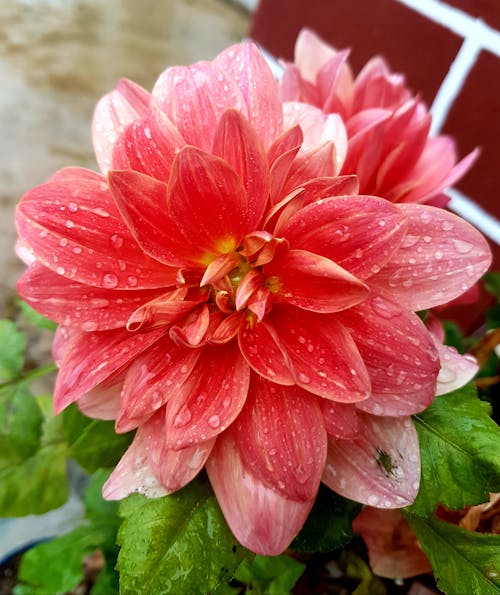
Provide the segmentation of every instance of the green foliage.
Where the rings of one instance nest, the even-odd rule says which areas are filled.
[[[406,514],[408,520],[415,532],[423,549],[431,562],[439,588],[450,595],[456,593],[459,586],[460,592],[474,595],[491,595],[500,594],[500,535],[474,533],[436,519],[424,519],[410,514]]]
[[[498,426],[489,418],[489,405],[478,399],[473,385],[470,384],[454,392],[438,397],[428,409],[414,417],[420,441],[422,472],[420,489],[417,497],[410,509],[413,513],[425,516],[432,514],[438,503],[453,509],[459,509],[467,505],[478,504],[487,500],[489,492],[500,491],[500,459],[499,455],[500,433]]]
[[[257,595],[288,595],[306,568],[305,565],[285,555],[279,556],[257,556],[251,561],[245,560],[238,568],[235,574],[235,579],[248,586],[251,593]]]
[[[242,560],[252,554],[239,545],[227,526],[208,481],[200,477],[178,492],[162,498],[150,499],[134,494],[121,502],[120,513],[124,520],[117,537],[121,548],[118,560],[118,567],[120,574],[120,594],[125,595],[163,595],[167,594],[182,595],[194,595],[214,591],[221,585],[229,582]]]
[[[74,589],[83,579],[83,557],[98,549],[102,551],[106,559],[106,565],[92,590],[92,595],[118,595],[118,577],[112,566],[117,555],[116,536],[120,520],[117,514],[118,504],[114,502],[105,502],[101,495],[102,486],[109,474],[101,470],[94,475],[87,489],[84,497],[86,513],[84,524],[62,536],[38,545],[31,549],[23,556],[19,571],[20,584],[15,588],[14,595],[52,595],[61,594]]]
[[[328,552],[345,545],[351,540],[353,533],[351,524],[353,519],[361,509],[361,505],[346,499],[340,496],[325,486],[321,484],[319,491],[312,510],[304,526],[291,545],[294,550],[305,553]]]
[[[61,415],[64,431],[71,455],[84,469],[91,473],[102,467],[106,468],[115,466],[131,442],[134,433],[118,434],[114,431],[114,422],[91,419],[81,413],[75,403],[63,411]]]
[[[19,332],[15,324],[7,320],[0,320],[0,382],[12,381],[18,377],[22,370],[24,362],[24,354],[26,346],[26,339],[23,333]]]
[[[57,328],[57,324],[45,317],[40,314],[30,307],[26,302],[22,300],[18,300],[17,304],[20,310],[29,323],[36,327],[53,331]]]

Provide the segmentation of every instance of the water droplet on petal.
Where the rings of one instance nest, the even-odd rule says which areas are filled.
[[[310,383],[311,380],[309,376],[302,372],[298,374],[298,379],[301,383],[306,384]]]
[[[220,417],[217,415],[213,415],[208,418],[207,422],[210,427],[215,429],[218,428],[221,422],[220,421]]]
[[[128,284],[130,287],[134,287],[137,286],[138,282],[138,281],[137,277],[133,276],[129,276],[127,279]]]
[[[376,506],[379,502],[379,497],[373,494],[371,494],[370,496],[369,494],[367,501],[370,506]]]
[[[116,234],[113,234],[111,237],[111,241],[115,248],[119,248],[123,245],[123,241],[124,241],[122,237]]]
[[[111,289],[117,287],[118,283],[118,278],[115,274],[111,273],[110,273],[103,275],[103,286],[106,288]]]

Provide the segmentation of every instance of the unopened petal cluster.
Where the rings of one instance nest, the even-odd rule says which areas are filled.
[[[57,412],[74,402],[89,416],[115,420],[117,432],[136,431],[133,441],[104,488],[106,498],[122,498],[134,491],[153,497],[179,490],[205,468],[229,526],[243,545],[263,555],[283,552],[301,528],[311,508],[321,481],[346,497],[380,508],[398,508],[412,503],[419,486],[419,448],[411,416],[429,406],[445,376],[449,386],[475,373],[469,362],[459,377],[445,361],[452,359],[414,312],[449,301],[466,291],[488,267],[491,255],[483,237],[462,219],[429,205],[393,203],[393,198],[360,193],[357,171],[344,172],[350,149],[343,111],[326,113],[316,105],[281,100],[278,85],[258,50],[249,43],[231,47],[211,61],[165,70],[151,93],[124,79],[97,104],[93,125],[93,137],[100,173],[76,167],[64,169],[23,197],[17,210],[18,252],[29,266],[17,285],[21,295],[38,311],[59,323],[52,352],[59,367],[55,396]]]

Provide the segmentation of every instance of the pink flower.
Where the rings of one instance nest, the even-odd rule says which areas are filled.
[[[342,169],[343,174],[356,174],[360,182],[360,193],[379,195],[394,202],[432,203],[442,207],[448,200],[443,191],[458,181],[469,169],[477,157],[478,151],[474,151],[457,164],[456,147],[452,138],[442,135],[429,137],[431,118],[424,104],[410,93],[401,74],[392,73],[381,56],[370,60],[355,79],[347,62],[349,51],[336,51],[308,29],[303,29],[297,38],[294,64],[287,64],[281,83],[281,93],[285,100],[300,101],[316,106],[327,114],[338,113],[345,121],[348,137],[348,153]]]
[[[257,553],[276,554],[286,549],[305,521],[321,481],[345,496],[382,508],[398,508],[413,501],[419,485],[419,449],[410,415],[426,408],[435,396],[440,368],[439,350],[415,311],[453,299],[471,286],[490,264],[490,250],[481,235],[463,220],[438,208],[411,204],[398,205],[374,196],[358,195],[356,176],[337,176],[345,155],[345,134],[341,119],[300,103],[282,106],[276,81],[259,53],[250,43],[224,50],[215,60],[166,70],[150,94],[126,80],[98,103],[92,132],[102,174],[79,168],[66,168],[24,196],[17,210],[20,254],[30,266],[18,283],[19,292],[35,309],[60,323],[54,343],[54,357],[60,369],[54,393],[57,412],[75,401],[87,415],[115,420],[118,433],[138,428],[134,440],[103,490],[107,498],[121,498],[134,491],[154,497],[183,488],[205,466],[226,519],[240,542]]]

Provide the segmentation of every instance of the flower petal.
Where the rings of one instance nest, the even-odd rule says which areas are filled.
[[[84,331],[107,330],[123,327],[130,316],[139,305],[150,300],[158,295],[159,290],[139,290],[135,291],[103,289],[82,284],[57,274],[38,263],[34,263],[26,270],[17,283],[17,291],[29,305],[43,315],[61,324],[75,327]]]
[[[371,378],[372,394],[370,398],[358,404],[358,408],[377,415],[406,416],[419,412],[429,406],[435,396],[437,375],[439,370],[439,358],[432,337],[418,316],[405,310],[396,303],[385,296],[372,294],[365,302],[351,309],[341,318],[343,323],[349,330],[365,363]]]
[[[79,333],[72,338],[65,348],[65,352],[61,362],[54,393],[54,406],[57,414],[71,403],[75,401],[108,378],[130,364],[141,353],[156,342],[165,331],[161,329],[147,333],[130,334],[123,329],[88,333]]]
[[[227,522],[239,542],[250,550],[262,555],[276,555],[282,553],[290,544],[304,523],[312,507],[314,500],[306,501],[295,501],[266,486],[252,475],[242,462],[239,452],[235,445],[233,436],[226,432],[218,438],[206,465],[209,478]]]
[[[368,294],[367,286],[335,263],[327,258],[302,250],[288,250],[283,254],[276,256],[263,270],[265,276],[279,286],[275,298],[282,302],[307,310],[322,313],[331,313],[346,309],[362,301]]]
[[[357,416],[357,410],[354,404],[348,403],[340,403],[332,400],[320,399],[319,402],[324,419],[327,433],[336,438],[351,439],[359,432],[359,426]]]
[[[97,419],[108,420],[112,420],[116,419],[120,405],[120,400],[124,377],[124,375],[120,374],[118,376],[114,376],[106,380],[94,388],[78,399],[78,408],[87,416]]]
[[[266,318],[268,326],[272,326],[296,383],[307,391],[322,397],[342,402],[353,402],[365,400],[370,395],[370,380],[365,365],[351,336],[344,326],[339,323],[336,315],[320,315],[284,305],[275,306]]]
[[[418,204],[401,204],[397,205],[408,220],[407,234],[398,250],[380,272],[370,279],[370,283],[382,289],[389,289],[394,299],[413,311],[426,309],[448,302],[465,292],[486,272],[491,262],[491,251],[485,238],[465,220],[443,209]]]
[[[269,172],[266,155],[262,143],[247,121],[240,113],[230,109],[222,115],[214,140],[213,153],[221,157],[235,169],[241,179],[247,194],[248,205],[246,215],[248,219],[248,228],[253,229],[258,228],[266,208],[270,189]]]
[[[439,340],[434,339],[437,350],[439,354],[441,366],[437,379],[437,388],[436,395],[440,395],[448,393],[461,387],[474,378],[479,369],[476,359],[471,355],[467,354],[463,355],[457,352],[455,348],[441,344]]]
[[[96,107],[94,114],[92,126],[92,135],[95,153],[99,165],[104,174],[111,166],[113,149],[120,133],[131,123],[147,114],[151,97],[149,93],[130,80],[121,79],[113,91],[101,98]]]
[[[173,167],[168,190],[168,207],[170,215],[191,248],[193,261],[206,265],[217,255],[231,252],[240,245],[245,233],[252,231],[245,217],[247,210],[247,198],[241,179],[226,161],[192,147],[185,147],[178,155]]]
[[[243,465],[256,479],[290,499],[301,501],[307,501],[315,497],[318,489],[326,455],[326,434],[321,410],[315,398],[298,387],[287,387],[276,385],[253,374],[247,401],[242,411],[232,426],[231,431]]]
[[[164,182],[168,182],[173,161],[179,149],[186,144],[180,133],[162,112],[154,108],[147,118],[135,121],[126,128],[119,138],[113,150],[112,169],[122,170],[131,169],[148,175]]]
[[[213,62],[221,71],[227,73],[234,81],[243,94],[248,112],[248,119],[261,138],[266,148],[282,133],[282,109],[278,93],[278,85],[272,72],[265,59],[254,44],[246,42],[229,47],[219,54]]]
[[[311,30],[307,28],[302,28],[297,37],[294,52],[294,61],[304,79],[312,83],[316,83],[316,78],[321,68],[336,55],[336,50],[324,41],[316,34]]]
[[[333,260],[341,267],[362,280],[370,277],[384,266],[399,246],[404,236],[406,225],[405,217],[396,206],[380,198],[364,196],[340,196],[307,205],[279,227],[278,233],[289,240],[292,247],[309,251]]]
[[[326,485],[346,498],[380,508],[401,508],[412,503],[418,491],[420,478],[420,458],[418,437],[411,418],[397,418],[372,416],[366,413],[358,412],[360,430],[353,440],[339,440],[329,437],[327,460],[322,480]]]
[[[128,369],[124,380],[119,411],[116,417],[116,431],[121,432],[126,432],[140,425],[180,390],[188,378],[200,355],[200,351],[178,346],[166,335],[160,339],[145,352],[136,357]]]
[[[203,61],[185,67],[181,66],[168,68],[159,78],[153,89],[153,104],[161,109],[178,129],[180,133],[187,143],[198,147],[206,151],[211,151],[215,133],[219,119],[224,112],[231,108],[241,111],[243,115],[247,116],[247,107],[241,91],[231,76],[227,71],[219,68],[213,63]]]
[[[30,246],[36,257],[44,266],[70,279],[96,287],[107,289],[144,289],[173,285],[175,281],[175,271],[164,266],[147,256],[137,244],[117,210],[104,178],[100,174],[81,168],[70,168],[69,172],[57,174],[47,183],[37,187],[25,194],[17,208],[16,221],[21,241]]]
[[[168,401],[166,409],[166,447],[178,449],[183,448],[211,439],[226,429],[234,420],[241,410],[246,399],[250,380],[250,369],[233,342],[222,346],[206,347],[180,390]]]

